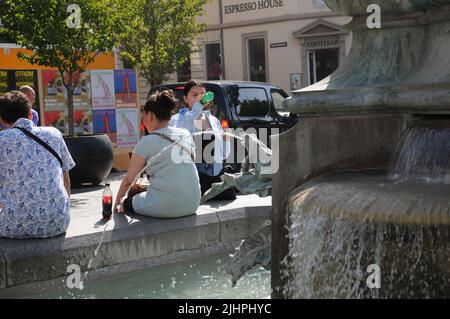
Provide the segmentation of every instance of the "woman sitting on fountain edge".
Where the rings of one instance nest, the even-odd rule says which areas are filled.
[[[169,123],[175,106],[175,100],[172,91],[165,91],[151,95],[142,110],[143,122],[150,135],[144,136],[134,148],[128,170],[120,186],[114,207],[114,212],[126,212],[161,218],[175,218],[194,214],[200,203],[200,189],[198,176],[194,162],[195,146],[189,132],[184,129],[169,127]],[[122,202],[124,196],[136,177],[147,165],[145,171],[150,178],[150,185],[147,191],[139,193],[126,199]]]

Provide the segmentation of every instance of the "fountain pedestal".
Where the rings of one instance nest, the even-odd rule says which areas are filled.
[[[359,0],[355,1],[337,0],[326,0],[327,4],[335,13],[353,16],[353,21],[346,26],[353,32],[352,48],[345,62],[329,77],[311,86],[295,92],[284,104],[290,112],[300,114],[301,119],[295,127],[280,135],[279,152],[283,161],[277,174],[273,177],[272,256],[272,285],[274,298],[286,298],[287,287],[292,274],[283,262],[289,253],[289,229],[292,225],[292,212],[289,205],[298,193],[298,188],[313,178],[340,171],[373,170],[387,170],[402,135],[411,126],[423,125],[418,123],[438,123],[445,127],[450,121],[450,35],[450,0],[427,1],[423,0],[392,1],[386,0]],[[367,16],[366,9],[369,4],[377,4],[381,7],[382,29],[369,29],[366,24]]]

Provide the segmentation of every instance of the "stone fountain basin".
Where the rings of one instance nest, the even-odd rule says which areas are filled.
[[[312,206],[320,206],[320,212],[334,219],[347,219],[378,223],[409,224],[441,224],[450,225],[450,185],[431,180],[427,182],[422,180],[408,181],[389,179],[385,171],[366,171],[362,172],[347,172],[319,177],[311,180],[293,191],[289,207],[302,207],[304,211],[313,211]]]
[[[450,296],[450,185],[421,181],[399,181],[388,179],[386,171],[361,171],[336,173],[312,179],[291,193],[288,207],[291,219],[290,234],[290,254],[292,258],[288,267],[293,275],[290,285],[285,293],[290,298],[443,298]],[[381,289],[370,289],[367,285],[367,267],[374,264],[381,268]]]

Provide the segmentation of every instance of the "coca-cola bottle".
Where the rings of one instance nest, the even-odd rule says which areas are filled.
[[[104,219],[108,220],[110,219],[112,214],[113,196],[112,192],[110,188],[110,184],[106,182],[105,187],[105,188],[102,195],[102,203],[103,209],[102,214]]]

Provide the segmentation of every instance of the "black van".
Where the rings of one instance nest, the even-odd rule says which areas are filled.
[[[291,116],[282,107],[283,100],[289,96],[285,91],[275,85],[267,83],[240,81],[201,81],[206,90],[215,93],[214,106],[211,110],[212,114],[218,118],[221,122],[222,128],[228,128],[233,129],[242,128],[243,130],[254,129],[259,137],[259,133],[263,127],[267,131],[269,136],[277,132],[281,133],[296,124],[297,120],[297,116]],[[174,83],[155,86],[150,90],[149,95],[155,92],[170,89],[174,92],[181,105],[183,102],[183,92],[185,83]],[[232,167],[236,170],[240,168],[241,159],[236,158]],[[266,141],[270,148],[270,139]]]

